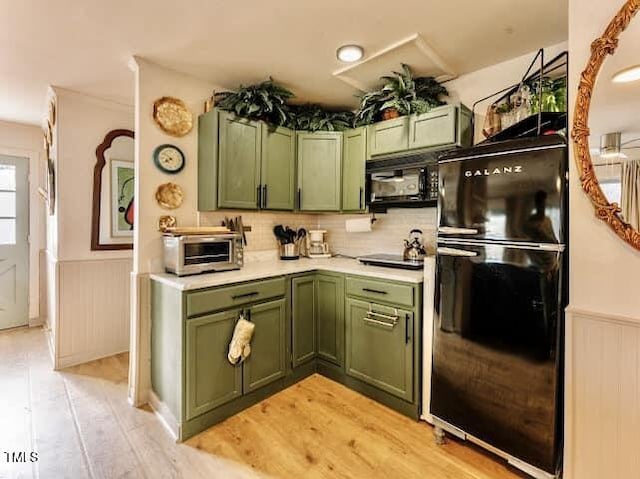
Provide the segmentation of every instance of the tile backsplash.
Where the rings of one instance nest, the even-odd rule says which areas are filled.
[[[317,217],[319,227],[328,231],[327,239],[333,253],[354,256],[367,254],[384,253],[401,254],[403,250],[403,240],[407,238],[411,229],[417,228],[423,230],[425,245],[428,253],[434,253],[436,248],[437,214],[437,208],[423,208],[409,209],[390,209],[387,214],[375,214],[377,221],[373,224],[371,232],[354,233],[346,232],[345,225],[347,219],[360,218],[364,215],[321,215]]]
[[[435,208],[422,208],[418,209],[392,209],[386,214],[376,214],[376,219],[371,232],[353,233],[346,232],[345,221],[349,219],[360,218],[366,215],[310,214],[302,214],[287,212],[258,212],[226,210],[199,213],[199,225],[204,226],[220,225],[225,217],[233,218],[241,215],[245,226],[251,226],[252,231],[246,233],[248,244],[245,249],[248,253],[277,250],[277,243],[273,231],[274,226],[280,224],[293,228],[320,229],[328,230],[327,237],[332,253],[350,256],[378,253],[390,253],[401,254],[403,250],[403,240],[408,237],[411,229],[416,228],[423,230],[426,249],[431,253],[435,252],[437,223]]]
[[[244,226],[251,226],[252,231],[246,233],[247,243],[245,251],[250,252],[272,250],[277,250],[278,244],[274,235],[273,230],[274,226],[280,224],[296,229],[304,226],[307,230],[317,228],[318,217],[316,215],[300,214],[289,212],[260,212],[225,210],[211,212],[203,212],[199,213],[199,226],[216,226],[221,225],[224,217],[234,218],[237,216],[242,216]]]

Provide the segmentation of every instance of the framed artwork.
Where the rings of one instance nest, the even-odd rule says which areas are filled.
[[[111,221],[111,237],[133,237],[134,211],[134,162],[116,159],[111,159],[110,163],[111,177],[111,195],[110,199]]]
[[[118,129],[107,132],[103,141],[96,147],[96,163],[94,167],[93,190],[93,205],[91,239],[91,250],[120,250],[133,248],[134,204],[134,132],[126,129]]]

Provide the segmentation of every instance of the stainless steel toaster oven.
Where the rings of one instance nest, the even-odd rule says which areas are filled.
[[[181,276],[209,272],[234,270],[243,267],[243,246],[241,233],[234,232],[225,234],[205,235],[182,235],[176,236],[167,234],[163,236],[164,256],[165,271]]]

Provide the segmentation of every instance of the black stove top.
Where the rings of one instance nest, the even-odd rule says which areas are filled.
[[[386,254],[375,254],[371,255],[366,255],[357,258],[361,263],[371,265],[379,266],[402,269],[419,270],[423,268],[424,262],[423,260],[404,260],[402,255]]]

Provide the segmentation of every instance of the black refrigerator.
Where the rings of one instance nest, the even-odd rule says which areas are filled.
[[[501,453],[514,465],[537,477],[553,477],[559,472],[562,441],[563,320],[567,297],[567,144],[562,136],[553,135],[484,145],[457,151],[439,159],[438,239],[430,412],[439,426],[458,436],[472,439]]]

